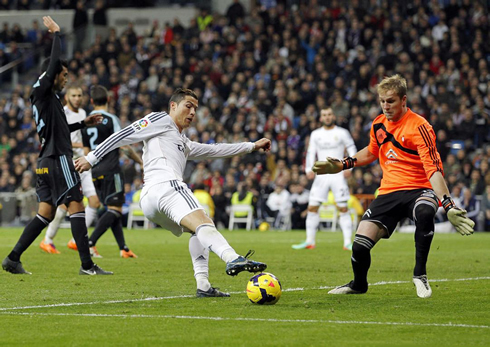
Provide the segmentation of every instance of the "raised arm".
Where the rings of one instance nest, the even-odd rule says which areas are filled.
[[[33,87],[36,88],[38,93],[44,94],[51,91],[53,87],[56,74],[59,72],[59,68],[61,53],[61,42],[59,34],[60,28],[56,22],[49,16],[44,16],[43,21],[44,25],[47,27],[48,31],[54,34],[51,52],[49,63],[47,68],[40,77]]]

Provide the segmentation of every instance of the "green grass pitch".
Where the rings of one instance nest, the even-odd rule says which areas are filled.
[[[328,290],[351,280],[350,252],[342,250],[341,233],[319,232],[316,250],[293,251],[290,244],[304,241],[304,231],[276,232],[223,231],[224,236],[239,253],[244,254],[250,249],[257,251],[252,258],[268,263],[268,271],[280,278],[284,294],[275,306],[261,306],[250,304],[244,290],[251,274],[243,273],[231,278],[225,274],[225,264],[212,253],[210,263],[210,280],[213,285],[232,294],[231,298],[195,299],[195,284],[188,248],[188,235],[177,238],[164,229],[126,231],[127,242],[139,259],[121,259],[112,234],[108,232],[99,241],[98,250],[105,257],[96,261],[103,269],[115,271],[114,276],[78,276],[79,260],[77,253],[65,247],[70,235],[69,230],[61,230],[55,242],[62,254],[49,256],[38,248],[41,237],[22,256],[23,265],[34,275],[12,275],[0,270],[0,346],[37,345],[42,346],[296,346],[490,346],[490,233],[478,233],[465,238],[457,234],[436,234],[429,259],[428,275],[434,293],[430,299],[418,299],[411,280],[414,261],[413,235],[396,233],[390,240],[383,240],[374,248],[369,276],[370,288],[367,294],[350,296],[327,295]],[[0,233],[0,259],[5,258],[23,230],[17,228],[1,228]]]

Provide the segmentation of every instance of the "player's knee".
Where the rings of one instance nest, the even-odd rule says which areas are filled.
[[[348,211],[348,210],[347,206],[338,206],[338,211],[341,213],[347,213]]]
[[[320,206],[311,206],[309,205],[307,209],[309,213],[310,212],[313,213],[318,213],[319,207]]]
[[[434,231],[434,219],[437,209],[430,201],[426,203],[421,203],[416,205],[414,209],[414,219],[416,227],[415,234],[415,238],[416,242],[420,241],[424,238],[433,235]]]
[[[418,200],[414,208],[413,215],[415,223],[426,223],[428,222],[433,223],[434,218],[437,211],[435,204],[426,200]]]
[[[101,203],[100,203],[99,199],[93,199],[89,198],[89,207],[96,209],[99,209],[101,207]]]
[[[208,234],[212,234],[219,233],[219,232],[213,223],[203,223],[196,227],[195,231],[192,233],[196,235],[201,232]]]
[[[363,255],[369,253],[372,248],[374,247],[375,243],[375,241],[363,235],[356,235],[352,246],[353,257],[356,258],[356,256]]]

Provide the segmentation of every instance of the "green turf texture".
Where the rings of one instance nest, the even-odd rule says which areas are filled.
[[[280,279],[284,291],[279,302],[272,306],[257,306],[248,301],[245,290],[250,274],[244,272],[233,278],[225,274],[225,264],[212,253],[210,263],[210,280],[213,285],[232,293],[232,298],[195,298],[195,283],[188,248],[188,234],[178,238],[163,229],[126,231],[126,241],[139,259],[121,259],[113,235],[109,232],[100,239],[97,250],[105,257],[95,261],[104,269],[114,271],[114,276],[78,276],[79,260],[77,253],[65,247],[70,235],[69,230],[61,230],[55,242],[61,255],[48,255],[38,247],[41,237],[22,255],[23,266],[34,275],[13,275],[0,270],[0,346],[37,345],[42,346],[326,346],[490,346],[490,233],[478,233],[465,238],[457,234],[436,234],[429,259],[428,276],[432,282],[433,296],[427,300],[418,298],[411,280],[414,261],[413,235],[395,233],[390,240],[382,240],[373,250],[369,281],[371,285],[367,294],[346,296],[327,295],[328,290],[351,280],[350,252],[342,250],[342,233],[319,232],[316,250],[292,250],[290,245],[304,241],[304,231],[278,232],[240,231],[222,232],[238,253],[245,254],[250,248],[256,251],[253,259],[268,263],[268,270]],[[16,228],[1,228],[0,233],[0,259],[8,254],[23,230]]]

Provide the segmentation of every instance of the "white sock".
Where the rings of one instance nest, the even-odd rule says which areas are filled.
[[[340,227],[342,231],[344,240],[344,246],[347,246],[352,243],[352,231],[353,227],[350,212],[346,212],[344,213],[340,213],[339,221]]]
[[[213,224],[203,224],[197,228],[195,234],[203,247],[212,251],[227,263],[234,260],[239,257],[239,256],[222,235],[216,228]]]
[[[50,223],[46,232],[45,239],[45,243],[53,243],[53,240],[55,237],[59,228],[61,222],[65,217],[67,213],[67,211],[59,207],[58,206],[54,219]]]
[[[189,250],[191,257],[193,265],[194,271],[194,275],[197,284],[197,288],[201,290],[206,291],[211,287],[209,280],[209,268],[208,264],[209,260],[209,249],[203,247],[196,235],[191,235],[189,242]]]
[[[95,219],[96,219],[97,215],[97,209],[88,206],[85,208],[86,224],[87,228],[89,228],[92,224]]]
[[[316,213],[312,212],[308,212],[307,214],[306,221],[306,241],[308,244],[315,245],[316,241],[316,234],[318,229],[320,218],[319,214],[317,211]]]

